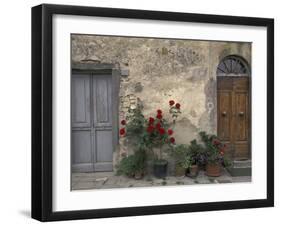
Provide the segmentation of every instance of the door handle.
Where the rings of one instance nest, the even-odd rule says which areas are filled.
[[[244,112],[240,111],[242,112],[239,112],[239,116],[241,117],[244,116]]]
[[[227,114],[227,112],[225,111],[224,112],[223,110],[222,115],[224,118]]]

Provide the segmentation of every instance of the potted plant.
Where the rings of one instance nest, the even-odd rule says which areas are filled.
[[[125,175],[129,177],[133,177],[136,179],[140,179],[142,178],[144,174],[145,162],[145,153],[142,151],[137,151],[135,154],[124,157],[117,166],[117,175]]]
[[[146,141],[146,145],[150,147],[154,156],[153,167],[154,176],[160,178],[164,178],[167,174],[167,170],[168,162],[163,156],[163,148],[168,146],[171,150],[175,142],[175,138],[172,136],[174,132],[167,120],[163,118],[163,113],[161,109],[158,109],[155,117],[149,117],[146,121],[146,132],[144,135],[144,140]],[[171,100],[169,102],[170,109],[169,112],[172,116],[174,124],[176,119],[180,113],[180,103],[175,104],[175,101]]]
[[[188,145],[187,155],[188,157],[186,161],[186,165],[188,166],[189,172],[189,176],[193,177],[197,176],[199,169],[200,160],[201,160],[203,154],[203,150],[204,150],[202,145],[198,143],[196,139],[195,139],[191,141],[189,147]]]
[[[128,156],[122,159],[118,165],[118,174],[124,174],[128,176],[132,173],[136,179],[142,178],[145,172],[146,154],[146,149],[148,149],[148,144],[146,140],[146,127],[145,129],[146,120],[142,112],[142,107],[138,104],[137,107],[133,109],[129,109],[127,117],[120,122],[121,126],[120,131],[119,129],[120,137],[126,138],[126,144],[130,146],[134,150],[134,154]]]
[[[157,178],[162,178],[166,177],[167,173],[167,168],[168,162],[163,156],[163,147],[166,145],[173,145],[175,142],[175,138],[171,136],[173,135],[173,131],[170,127],[169,129],[169,125],[167,122],[163,117],[163,115],[162,110],[158,109],[157,114],[155,118],[151,117],[147,120],[147,126],[146,130],[147,134],[147,140],[151,149],[153,153],[154,158],[153,167],[154,176],[159,177]]]
[[[175,176],[181,177],[179,176],[185,176],[186,170],[187,169],[186,165],[186,161],[188,146],[184,144],[179,144],[181,145],[176,145],[172,150],[171,154],[174,159],[175,159]]]
[[[153,162],[153,168],[155,176],[161,178],[166,177],[167,171],[167,166],[168,162],[164,158],[162,152],[165,145],[172,146],[175,142],[175,138],[171,136],[173,135],[173,129],[169,128],[169,124],[163,117],[162,109],[157,110],[156,118],[150,117],[146,119],[142,113],[142,110],[140,106],[137,106],[137,108],[129,110],[129,114],[126,119],[121,121],[121,125],[125,127],[120,128],[120,136],[126,137],[128,141],[136,150],[140,150],[145,151],[152,150]]]
[[[145,166],[146,156],[145,151],[140,149],[141,150],[136,151],[135,156],[135,166],[134,177],[135,179],[139,179],[143,178],[145,170]]]
[[[186,174],[191,177],[193,177],[197,176],[199,170],[198,166],[200,163],[200,158],[203,152],[203,147],[200,143],[199,145],[196,140],[192,140],[189,145],[182,144],[178,145],[175,146],[172,152],[172,155],[176,161],[175,174],[177,176],[181,176],[185,175],[187,171],[190,173]]]
[[[218,138],[218,137],[214,135],[210,135],[205,132],[201,132],[199,133],[201,137],[201,138],[205,145],[206,151],[206,175],[208,176],[217,177],[221,175],[221,168],[222,166],[226,166],[228,163],[228,161],[224,154],[226,149],[226,145],[221,142]]]

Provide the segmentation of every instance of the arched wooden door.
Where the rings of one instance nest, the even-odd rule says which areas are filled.
[[[251,119],[250,96],[250,82],[249,71],[244,62],[235,57],[227,57],[221,61],[218,67],[217,74],[217,97],[218,137],[227,144],[227,154],[235,160],[243,160],[250,159],[251,155],[250,147],[251,129],[250,131]]]

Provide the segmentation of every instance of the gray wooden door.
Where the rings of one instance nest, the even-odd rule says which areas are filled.
[[[108,171],[112,171],[113,146],[112,127],[112,82],[111,75],[72,74],[72,79],[72,149],[72,172],[85,172]]]

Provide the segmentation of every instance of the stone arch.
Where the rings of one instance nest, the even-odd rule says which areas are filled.
[[[216,72],[217,76],[232,76],[230,75],[237,76],[250,76],[250,68],[249,64],[243,57],[235,55],[229,55],[225,57],[218,63],[217,70]]]

